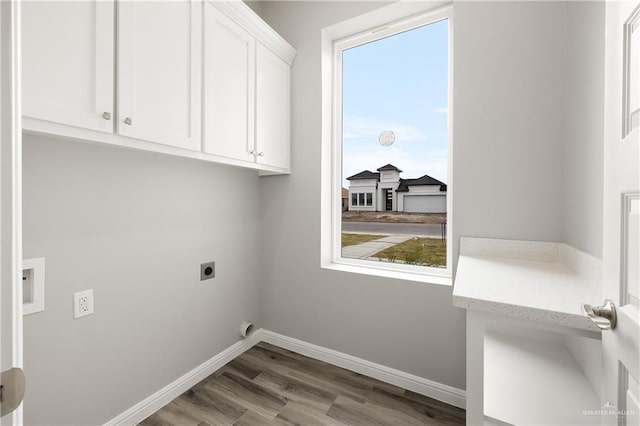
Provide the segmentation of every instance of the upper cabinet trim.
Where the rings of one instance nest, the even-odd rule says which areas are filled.
[[[296,55],[296,50],[287,42],[258,15],[241,1],[226,1],[222,2],[206,0],[212,4],[251,33],[260,42],[286,62],[290,67],[293,63]]]

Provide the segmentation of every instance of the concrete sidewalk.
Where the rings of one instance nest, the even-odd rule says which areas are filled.
[[[379,235],[406,235],[430,237],[436,237],[441,238],[443,235],[442,225],[438,224],[393,223],[356,222],[345,222],[342,222],[342,232],[353,233],[361,233]]]
[[[413,238],[415,236],[403,234],[405,235],[393,235],[379,239],[366,242],[354,245],[348,246],[342,248],[342,257],[350,258],[363,259],[369,258],[376,253],[383,250]]]

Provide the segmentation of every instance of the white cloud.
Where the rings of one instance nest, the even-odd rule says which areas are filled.
[[[344,117],[343,139],[356,139],[360,138],[369,139],[377,141],[379,136],[382,131],[389,130],[393,132],[396,137],[396,141],[426,141],[425,135],[418,129],[410,125],[399,123],[381,121],[365,117],[352,117]]]
[[[349,133],[343,132],[343,140],[348,139],[357,139],[362,137],[365,136],[357,133]]]

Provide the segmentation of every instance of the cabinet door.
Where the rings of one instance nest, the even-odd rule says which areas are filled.
[[[289,65],[258,42],[256,49],[256,146],[258,153],[258,163],[289,170],[290,165],[290,69]]]
[[[176,1],[123,1],[119,3],[118,26],[119,41],[118,68],[119,85],[118,90],[118,134],[149,141],[199,151],[201,146],[200,132],[201,118],[201,23],[202,3],[197,0]]]
[[[204,152],[242,161],[255,162],[254,132],[255,62],[255,41],[253,37],[210,3],[205,3],[204,14]]]
[[[89,1],[34,1],[22,2],[22,78],[23,114],[28,117],[77,127],[105,132],[113,133],[114,81],[114,1],[93,0]]]

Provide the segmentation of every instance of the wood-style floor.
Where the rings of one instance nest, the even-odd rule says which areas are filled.
[[[410,391],[265,343],[260,343],[216,372],[140,423],[145,426],[160,425],[341,425],[461,425],[465,423],[465,411]]]

